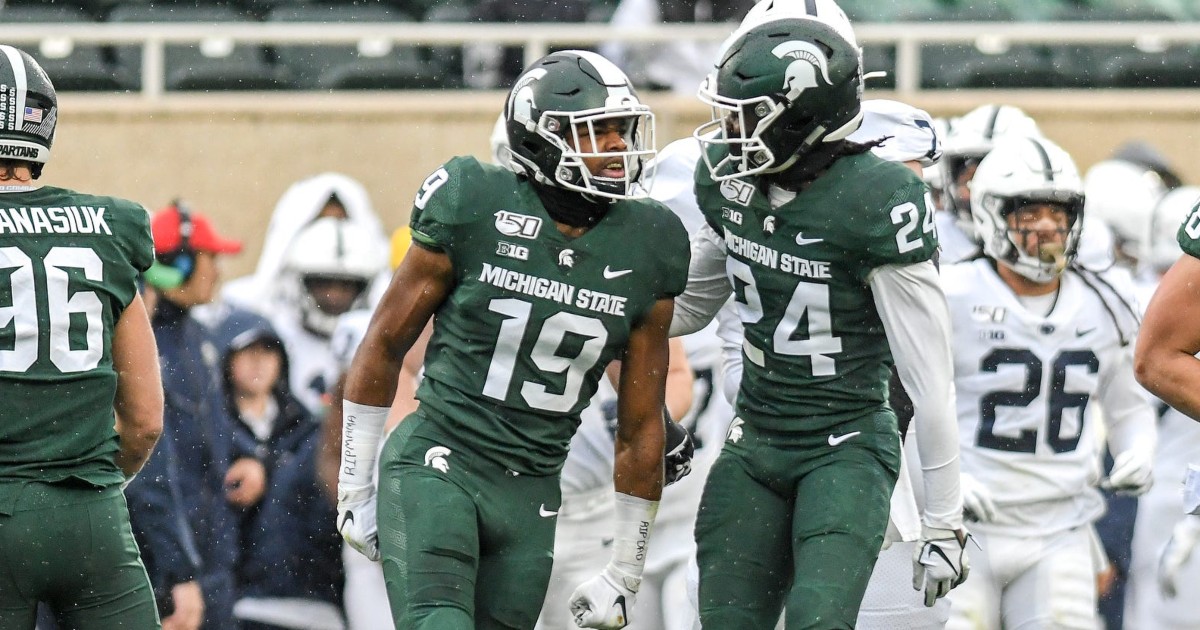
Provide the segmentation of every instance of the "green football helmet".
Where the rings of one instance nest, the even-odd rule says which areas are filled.
[[[862,78],[861,50],[845,33],[846,25],[817,18],[792,17],[768,21],[738,31],[722,46],[723,52],[715,71],[705,79],[698,97],[712,107],[714,119],[696,129],[693,135],[705,146],[704,160],[716,181],[784,171],[815,149],[818,144],[845,139],[861,124]],[[708,150],[714,144],[727,149],[715,163]]]
[[[626,75],[604,57],[592,52],[573,50],[552,53],[536,62],[517,79],[506,103],[505,116],[510,167],[542,183],[596,196],[617,199],[643,198],[648,195],[650,175],[644,165],[655,156],[654,118],[648,106],[641,103]],[[601,138],[603,130],[614,122],[618,123],[624,143],[622,147],[604,147]],[[584,162],[585,158],[606,158],[612,162],[598,174],[593,174]],[[593,148],[584,153],[581,148]]]
[[[57,122],[57,101],[55,89],[45,72],[30,55],[19,49],[6,45],[0,45],[0,159],[14,159],[33,163],[32,173],[35,179],[40,176],[42,167],[49,159]]]

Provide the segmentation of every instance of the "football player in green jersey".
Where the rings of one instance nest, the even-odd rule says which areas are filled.
[[[337,525],[349,543],[372,558],[381,555],[396,626],[445,630],[533,628],[551,570],[555,518],[560,504],[559,475],[571,439],[608,363],[622,360],[614,477],[617,507],[612,560],[601,574],[577,588],[569,604],[580,627],[621,628],[627,623],[640,583],[648,537],[664,481],[664,388],[673,297],[684,289],[688,256],[687,234],[673,212],[645,198],[644,166],[653,153],[653,114],[637,98],[624,74],[603,57],[586,51],[562,51],[537,61],[514,83],[505,108],[513,171],[458,156],[433,173],[417,193],[411,219],[413,243],[374,315],[346,378]],[[380,435],[404,357],[431,316],[434,323],[417,397],[420,405],[389,437],[381,455],[378,499],[372,474]]]
[[[1135,353],[1135,374],[1140,384],[1174,408],[1200,422],[1200,361],[1196,356],[1200,351],[1200,294],[1200,201],[1198,201],[1177,231],[1177,240],[1184,253],[1164,275],[1147,307],[1137,341]]]
[[[744,367],[733,424],[723,452],[709,475],[697,522],[700,616],[704,628],[771,628],[785,604],[787,628],[852,628],[884,535],[899,463],[898,421],[888,402],[889,371],[894,361],[913,404],[926,491],[922,533],[914,561],[914,587],[924,588],[927,606],[967,576],[958,479],[958,441],[952,402],[948,315],[934,260],[938,244],[922,181],[906,168],[872,156],[869,145],[845,140],[861,122],[861,54],[848,21],[832,0],[813,0],[780,18],[744,23],[722,47],[715,70],[701,88],[701,98],[713,106],[713,120],[697,129],[704,165],[697,168],[695,192],[708,225],[694,236],[688,288],[678,301],[671,334],[685,334],[704,326],[732,293],[745,329]]]
[[[49,157],[59,110],[53,85],[40,66],[26,52],[0,44],[0,296],[0,396],[6,409],[0,414],[0,629],[33,630],[39,601],[51,609],[64,629],[159,628],[153,592],[130,529],[122,485],[142,468],[162,430],[163,399],[155,344],[146,310],[137,291],[138,276],[153,263],[153,247],[147,211],[133,202],[36,184]]]

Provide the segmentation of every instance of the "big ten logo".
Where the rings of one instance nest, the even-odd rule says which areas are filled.
[[[498,241],[496,253],[499,255],[520,260],[528,260],[529,252],[529,248],[504,241]]]
[[[738,225],[742,225],[743,218],[743,214],[741,211],[726,207],[722,207],[722,218]]]

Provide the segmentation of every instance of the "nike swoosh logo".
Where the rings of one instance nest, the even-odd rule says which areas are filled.
[[[344,518],[342,522],[342,528],[354,522],[354,513],[351,511],[347,511]]]
[[[558,514],[558,510],[550,511],[545,508],[544,504],[539,505],[539,516],[546,518],[552,517]]]
[[[612,279],[626,275],[632,273],[633,269],[617,270],[611,270],[607,264],[603,271],[603,275],[605,279]]]
[[[1078,337],[1083,337],[1091,333],[1096,330],[1096,327],[1080,330],[1076,330],[1075,334]]]
[[[828,440],[828,444],[831,446],[837,446],[850,439],[861,434],[861,431],[855,431],[839,436],[829,435]]]
[[[798,233],[796,237],[795,241],[797,245],[802,246],[823,242],[824,239],[820,238],[804,238],[802,233]]]

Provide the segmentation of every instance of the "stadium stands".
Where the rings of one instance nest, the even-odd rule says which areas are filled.
[[[405,89],[459,89],[486,84],[464,80],[462,45],[410,45],[385,39],[366,38],[355,43],[247,43],[216,37],[197,43],[167,43],[165,50],[163,86],[167,91]],[[974,42],[921,43],[920,75],[915,85],[922,89],[997,88],[1200,88],[1200,65],[1194,63],[1200,43],[1182,43],[1143,38],[1125,43],[1015,43],[983,37]],[[159,23],[403,23],[418,20],[440,24],[479,22],[481,0],[159,0],[74,0],[64,2],[39,0],[0,0],[0,24]],[[1176,23],[1200,18],[1200,0],[1000,0],[984,3],[967,0],[912,0],[902,3],[871,0],[841,0],[841,4],[855,22],[864,25],[951,23],[1122,22]],[[47,68],[63,91],[113,91],[142,89],[142,46],[121,42],[97,44],[50,36],[34,44],[19,42]],[[864,70],[889,73],[868,83],[874,89],[896,88],[897,45],[891,42],[868,41],[864,46]],[[619,0],[578,0],[592,5],[585,19],[599,23],[609,19]],[[490,6],[507,0],[486,0]]]

